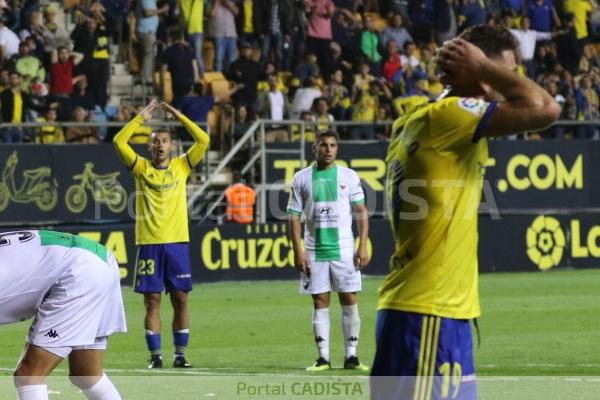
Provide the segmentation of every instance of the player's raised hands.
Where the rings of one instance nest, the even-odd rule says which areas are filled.
[[[481,72],[484,66],[491,61],[480,48],[465,40],[458,38],[445,42],[437,52],[436,61],[438,67],[443,73],[441,80],[444,85],[461,86],[468,85],[480,80]]]
[[[179,118],[180,114],[181,114],[180,111],[175,108],[168,103],[164,101],[163,100],[160,104],[161,107],[164,111],[169,113],[178,118]]]
[[[153,99],[150,103],[141,110],[139,114],[145,119],[143,120],[149,120],[153,118],[152,112],[157,108],[159,104],[157,100]]]

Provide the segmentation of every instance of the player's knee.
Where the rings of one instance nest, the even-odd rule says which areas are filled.
[[[146,311],[149,312],[158,312],[160,309],[160,304],[161,302],[160,297],[152,296],[147,296],[145,299],[145,303]]]
[[[18,366],[13,372],[13,377],[14,385],[17,387],[28,385],[43,383],[45,377],[38,376],[28,363],[22,361]]]
[[[69,379],[73,385],[74,385],[80,389],[83,390],[87,389],[93,386],[100,380],[101,376],[85,376],[69,375]]]
[[[187,293],[183,292],[174,292],[172,293],[171,294],[171,300],[174,308],[181,309],[185,308],[187,305]]]
[[[313,304],[315,309],[317,309],[328,308],[330,304],[330,297],[327,293],[327,295],[317,295],[313,296]]]

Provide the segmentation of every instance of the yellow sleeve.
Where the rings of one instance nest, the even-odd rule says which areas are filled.
[[[190,149],[186,152],[186,156],[189,163],[192,168],[200,162],[206,151],[210,142],[210,136],[196,124],[190,120],[184,115],[180,113],[180,120],[184,125],[187,130],[191,135],[195,142]]]
[[[138,115],[134,118],[117,133],[113,139],[114,144],[117,152],[127,168],[133,168],[138,156],[128,142],[133,133],[144,123],[144,118],[140,115]]]
[[[496,106],[495,102],[490,103],[480,99],[468,98],[451,97],[439,101],[433,104],[429,110],[430,136],[432,147],[440,151],[451,150],[456,149],[474,143],[478,142]]]

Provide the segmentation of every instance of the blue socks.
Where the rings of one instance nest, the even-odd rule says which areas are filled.
[[[184,355],[184,353],[189,341],[189,329],[184,329],[180,330],[173,331],[173,341],[175,349],[174,352],[175,356]]]
[[[159,333],[155,333],[149,330],[145,330],[145,336],[148,349],[152,356],[153,355],[161,355],[161,334]]]

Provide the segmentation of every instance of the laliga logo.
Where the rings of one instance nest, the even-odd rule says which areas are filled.
[[[547,270],[560,264],[566,244],[565,235],[558,220],[552,217],[540,215],[533,222],[527,230],[526,238],[527,244],[527,254],[530,260],[539,267],[540,270]]]

